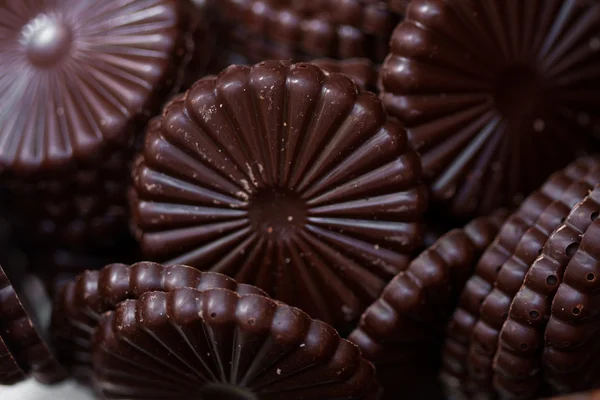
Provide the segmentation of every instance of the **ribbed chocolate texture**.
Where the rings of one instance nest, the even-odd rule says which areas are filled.
[[[221,6],[225,21],[229,21],[232,26],[238,26],[250,34],[276,45],[286,47],[293,53],[310,58],[327,57],[340,59],[360,57],[365,57],[379,63],[383,61],[389,50],[389,35],[379,36],[368,35],[359,28],[349,25],[343,25],[332,22],[332,18],[325,5],[303,10],[288,4],[276,4],[263,0],[224,0]]]
[[[193,266],[227,274],[239,281],[259,286],[272,296],[338,327],[356,321],[367,306],[377,298],[389,280],[408,266],[410,255],[422,242],[422,215],[427,205],[427,192],[420,180],[420,159],[408,146],[406,134],[401,125],[388,120],[379,100],[373,93],[359,91],[350,79],[340,74],[327,74],[314,65],[267,61],[251,67],[231,66],[218,76],[204,79],[166,106],[162,116],[150,123],[143,152],[134,171],[133,218],[145,257]]]
[[[107,399],[145,399],[158,396],[164,399],[198,398],[207,399],[304,399],[376,399],[378,389],[376,385],[374,367],[360,356],[360,352],[355,345],[341,338],[333,328],[322,322],[313,320],[300,310],[259,295],[239,295],[229,290],[215,289],[201,291],[180,287],[170,292],[148,292],[139,299],[122,302],[115,311],[104,315],[92,339],[94,378],[95,388]]]
[[[151,291],[162,291],[167,292],[179,287],[188,287],[200,290],[215,288],[228,289],[243,294],[265,294],[261,290],[251,286],[237,283],[232,279],[222,274],[207,272],[201,272],[197,269],[181,265],[165,266],[149,262],[141,262],[133,265],[115,264],[109,265],[98,271],[87,271],[78,276],[76,280],[66,284],[55,298],[52,319],[51,332],[54,343],[63,363],[69,367],[78,378],[85,381],[89,379],[90,357],[90,337],[103,313],[114,310],[120,302],[129,299],[139,299],[145,293]]]
[[[504,262],[498,270],[492,289],[488,292],[480,306],[479,315],[473,327],[467,359],[468,369],[467,385],[476,392],[487,393],[493,391],[492,380],[494,373],[492,366],[497,347],[500,330],[508,315],[511,301],[522,285],[528,270],[538,256],[543,251],[543,247],[553,231],[564,221],[573,207],[582,200],[600,181],[600,168],[590,172],[582,179],[571,184],[558,199],[548,206],[536,221],[519,240],[517,247],[509,259]]]
[[[391,39],[391,51],[382,67],[381,76],[383,90],[382,99],[387,109],[407,127],[411,144],[422,156],[424,173],[429,183],[435,204],[457,217],[484,214],[499,206],[518,204],[549,175],[583,153],[598,151],[597,135],[600,130],[600,97],[595,95],[600,89],[598,26],[600,22],[600,4],[594,1],[550,0],[512,1],[498,0],[466,1],[415,0],[409,4],[405,20],[398,25]]]
[[[552,303],[551,314],[545,333],[545,343],[543,364],[546,381],[556,390],[564,393],[597,388],[600,377],[600,301],[599,279],[600,275],[600,219],[597,219],[597,212],[589,216],[595,220],[584,235],[578,249],[567,266],[562,280]]]
[[[471,222],[462,229],[454,229],[443,236],[414,260],[405,271],[401,272],[387,285],[379,299],[372,304],[363,314],[358,327],[348,338],[360,347],[364,356],[382,368],[410,368],[414,365],[415,357],[423,357],[433,342],[438,341],[443,335],[444,327],[465,282],[470,275],[479,257],[495,237],[506,216],[506,211],[500,211],[489,217],[482,217]]]
[[[325,0],[327,1],[330,14],[333,21],[340,24],[353,26],[368,34],[389,38],[400,19],[400,15],[392,11],[388,2],[380,0]]]
[[[466,363],[468,350],[474,325],[479,317],[480,305],[492,289],[499,269],[511,256],[516,249],[521,238],[542,214],[547,207],[554,201],[564,196],[564,192],[575,182],[580,180],[600,169],[600,161],[593,158],[581,158],[571,164],[563,170],[552,175],[540,189],[529,196],[515,213],[509,217],[500,230],[497,237],[480,258],[473,275],[467,282],[460,297],[458,305],[448,325],[443,354],[442,376],[445,383],[451,391],[465,391]]]
[[[592,192],[571,210],[568,217],[551,235],[544,246],[542,252],[528,270],[522,286],[512,300],[508,317],[500,332],[498,348],[494,360],[494,388],[506,397],[532,398],[539,396],[543,385],[541,369],[541,357],[544,346],[544,334],[556,290],[562,281],[565,268],[577,250],[582,237],[600,211],[600,187],[596,186]]]
[[[22,381],[26,378],[26,375],[19,365],[17,363],[9,349],[7,347],[0,334],[0,385],[12,385]]]
[[[0,268],[0,336],[3,340],[5,345],[20,368],[24,373],[33,375],[39,382],[49,384],[63,380],[67,377],[66,372],[56,360],[44,340],[40,335],[22,304],[14,288],[1,267]],[[9,357],[4,361],[10,361]]]
[[[150,108],[155,108],[159,100],[156,95],[169,86],[178,68],[174,63],[182,51],[183,21],[179,0],[123,0],[98,2],[94,0],[66,0],[58,2],[40,2],[32,0],[4,2],[0,10],[1,25],[4,37],[13,39],[3,41],[0,52],[3,79],[0,83],[0,100],[3,106],[0,122],[0,166],[17,175],[32,175],[61,169],[76,161],[88,164],[106,151],[106,146],[124,146],[133,139],[132,125]]]
[[[319,59],[311,61],[311,63],[318,66],[324,70],[331,73],[343,73],[353,80],[361,90],[367,90],[377,93],[377,85],[378,73],[376,65],[366,58],[359,58],[340,60],[327,58],[325,59]]]

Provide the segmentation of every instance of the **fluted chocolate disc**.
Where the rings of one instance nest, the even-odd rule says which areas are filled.
[[[522,285],[528,270],[536,259],[543,251],[543,247],[553,231],[564,221],[573,207],[585,198],[594,186],[600,182],[600,169],[595,169],[583,179],[574,183],[566,189],[562,196],[548,206],[536,221],[523,235],[513,253],[498,269],[495,281],[480,306],[479,315],[474,324],[467,358],[468,372],[467,384],[477,392],[486,393],[492,391],[493,361],[497,348],[501,328],[508,315],[511,302]]]
[[[233,65],[218,76],[201,79],[186,93],[176,98],[165,107],[163,114],[149,125],[142,156],[133,172],[132,213],[144,256],[228,274],[238,281],[257,285],[273,297],[304,310],[313,317],[340,326],[357,320],[364,309],[377,298],[389,280],[408,266],[410,255],[422,242],[422,215],[427,205],[426,189],[420,180],[419,158],[409,146],[403,126],[388,120],[378,98],[372,93],[359,91],[354,83],[344,75],[325,72],[313,65],[268,61],[250,67]]]
[[[209,272],[201,272],[197,269],[181,265],[165,266],[149,262],[142,262],[131,265],[111,264],[98,271],[87,271],[79,275],[76,280],[66,284],[55,298],[52,320],[51,332],[55,346],[64,364],[70,368],[81,380],[89,379],[90,357],[90,338],[103,313],[114,310],[120,302],[129,299],[139,299],[145,293],[151,291],[169,291],[179,287],[188,287],[200,290],[215,288],[228,289],[243,294],[265,294],[259,289],[248,285],[240,284],[225,275]]]
[[[551,314],[545,333],[545,343],[543,361],[545,379],[555,390],[565,393],[597,388],[600,381],[600,311],[600,221],[596,212],[588,216],[595,220],[584,235],[577,251],[567,266],[562,280],[552,303]]]
[[[44,340],[34,325],[27,311],[23,306],[13,286],[0,266],[0,337],[8,351],[4,361],[10,362],[11,357],[24,373],[33,375],[38,381],[48,384],[60,381],[67,377],[66,372],[57,361]]]
[[[565,268],[577,250],[582,237],[600,211],[600,186],[596,186],[592,192],[571,210],[567,219],[550,235],[541,252],[529,269],[522,286],[512,300],[508,316],[499,335],[498,347],[494,359],[494,388],[506,397],[534,397],[540,395],[539,391],[543,386],[541,370],[541,357],[544,344],[544,333],[556,291],[562,281]]]
[[[377,36],[389,37],[399,21],[401,16],[390,8],[389,2],[378,0],[326,0],[329,12],[333,21],[341,24],[353,26],[359,28],[363,32]]]
[[[54,170],[76,161],[89,162],[97,158],[107,145],[130,143],[133,138],[132,126],[145,111],[156,106],[159,99],[157,95],[175,77],[178,66],[174,65],[182,51],[183,19],[179,0],[121,0],[107,1],[85,0],[40,1],[36,0],[7,0],[0,7],[0,100],[2,107],[0,114],[0,166],[18,174],[36,174],[42,171]]]
[[[376,65],[368,59],[364,58],[359,58],[340,60],[327,58],[325,59],[319,59],[311,61],[311,63],[316,65],[328,72],[335,73],[343,73],[353,80],[361,90],[368,90],[377,93],[377,85],[378,73]]]
[[[17,383],[25,379],[26,375],[19,365],[17,363],[1,336],[0,337],[0,385],[12,385]]]
[[[95,388],[106,399],[140,399],[157,398],[166,399],[199,398],[207,400],[237,399],[242,400],[376,399],[378,391],[373,365],[361,357],[360,352],[355,345],[339,337],[335,330],[323,322],[312,320],[302,311],[262,296],[254,295],[240,295],[228,290],[214,289],[202,291],[180,287],[169,292],[147,292],[138,300],[128,300],[120,303],[115,312],[105,313],[92,339],[94,378]]]
[[[357,343],[366,357],[381,367],[399,368],[403,366],[409,369],[413,366],[415,356],[422,357],[424,350],[443,335],[444,326],[453,309],[453,304],[483,251],[494,239],[506,216],[506,211],[500,211],[489,217],[482,217],[473,221],[462,229],[451,230],[413,260],[405,271],[401,272],[387,285],[382,294],[362,315],[359,326],[348,338]]]
[[[464,380],[467,373],[467,357],[474,326],[480,314],[480,306],[492,289],[499,270],[516,250],[521,238],[534,224],[547,208],[555,201],[563,197],[570,186],[579,181],[589,180],[600,171],[600,161],[594,158],[581,158],[571,164],[563,170],[552,175],[540,189],[529,196],[514,214],[509,217],[500,230],[497,237],[484,253],[477,264],[474,275],[467,281],[459,299],[459,303],[448,325],[443,354],[443,365],[442,376],[445,383],[451,391],[461,391],[465,390]],[[574,204],[579,201],[573,195]],[[591,189],[595,183],[588,182]]]
[[[456,216],[484,213],[500,205],[517,204],[552,172],[561,168],[581,153],[598,149],[597,135],[600,131],[600,98],[596,94],[600,89],[600,4],[594,1],[554,0],[508,1],[501,0],[468,1],[414,0],[409,4],[405,20],[398,25],[391,39],[391,51],[382,68],[383,101],[390,113],[407,126],[411,144],[422,154],[424,174],[430,183],[432,197],[442,206]]]

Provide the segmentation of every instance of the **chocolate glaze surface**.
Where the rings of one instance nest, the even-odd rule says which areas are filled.
[[[473,275],[467,282],[460,296],[458,305],[448,325],[443,353],[443,359],[442,378],[449,390],[459,394],[465,390],[465,378],[467,374],[467,359],[468,351],[471,341],[471,335],[479,315],[481,304],[492,289],[500,267],[508,260],[515,251],[522,236],[529,230],[544,211],[554,201],[563,197],[568,188],[576,182],[597,173],[600,166],[600,161],[594,158],[581,158],[571,164],[563,170],[552,175],[540,189],[532,194],[524,201],[516,212],[507,219],[493,243],[486,250],[478,262]],[[590,187],[596,184],[592,182]]]
[[[60,381],[67,377],[66,372],[56,360],[44,340],[40,335],[22,304],[14,288],[1,267],[0,268],[0,335],[8,351],[12,354],[12,358],[23,372],[27,374],[31,373],[39,382],[48,384]],[[3,360],[10,363],[10,355]]]
[[[508,315],[511,302],[521,286],[529,269],[539,254],[543,253],[543,247],[553,231],[565,220],[571,209],[585,197],[595,185],[600,182],[600,168],[592,171],[581,180],[575,182],[566,189],[562,196],[548,206],[536,221],[519,240],[518,244],[513,253],[498,269],[492,289],[487,293],[480,306],[479,315],[473,327],[467,362],[469,366],[467,384],[476,392],[487,393],[493,391],[492,382],[494,372],[492,368],[493,359],[497,349],[500,330]]]
[[[183,2],[176,0],[121,0],[109,1],[79,0],[49,1],[24,0],[4,2],[0,9],[0,66],[3,78],[0,82],[0,100],[3,105],[0,115],[0,167],[19,175],[33,175],[39,172],[60,169],[76,161],[89,163],[105,151],[106,146],[128,144],[133,138],[130,125],[151,106],[156,107],[157,95],[175,76],[174,62],[182,48],[183,17],[179,7]]]
[[[325,59],[319,59],[311,61],[311,63],[316,65],[328,72],[345,74],[353,80],[361,90],[367,90],[376,93],[377,89],[378,69],[374,63],[368,59],[364,58],[359,58],[339,60],[327,58]]]
[[[600,313],[600,292],[598,283],[600,274],[600,220],[596,218],[598,213],[594,213],[589,217],[595,219],[583,237],[577,251],[567,266],[563,278],[552,303],[551,314],[545,333],[545,342],[543,363],[545,378],[555,390],[565,393],[597,388],[600,377]]]
[[[406,20],[398,25],[391,39],[391,51],[382,68],[383,101],[389,112],[407,126],[411,144],[422,154],[424,174],[430,183],[433,198],[454,215],[465,216],[487,212],[500,205],[517,204],[552,172],[562,167],[582,152],[598,150],[597,136],[600,131],[600,98],[594,94],[600,89],[600,70],[596,67],[600,61],[600,3],[566,0],[507,2],[502,0],[470,1],[415,0],[409,5]]]
[[[544,347],[544,333],[556,291],[562,281],[565,268],[575,253],[583,236],[600,210],[600,187],[596,186],[592,192],[571,210],[568,217],[550,236],[544,246],[542,252],[536,259],[529,269],[522,286],[512,300],[508,316],[500,332],[498,348],[494,360],[494,386],[498,392],[507,397],[533,398],[540,395],[543,384],[541,370],[541,354]]]
[[[339,326],[357,320],[364,308],[379,296],[387,281],[408,265],[410,255],[422,242],[421,217],[427,205],[427,194],[420,180],[419,158],[408,146],[402,126],[387,119],[380,102],[372,93],[359,91],[351,79],[339,74],[327,74],[313,65],[269,61],[251,67],[231,66],[218,76],[200,80],[185,94],[175,98],[149,126],[143,153],[134,171],[133,214],[144,256],[225,273],[239,281],[258,285],[275,298],[301,308],[312,316]]]
[[[210,272],[201,272],[197,269],[181,265],[165,266],[149,262],[142,262],[131,265],[119,264],[111,264],[98,271],[86,271],[64,286],[55,298],[52,318],[51,331],[53,341],[62,361],[78,379],[85,381],[90,378],[90,337],[103,313],[114,310],[120,302],[129,299],[140,299],[144,293],[151,291],[162,291],[167,292],[179,287],[187,287],[203,290],[214,288],[228,289],[243,294],[252,294],[265,295],[260,289],[247,285],[239,284],[227,276]]]
[[[107,399],[129,398],[142,399],[159,395],[164,399],[177,399],[186,398],[254,400],[297,399],[376,399],[378,391],[373,365],[361,357],[358,348],[353,344],[341,338],[333,328],[322,322],[310,319],[304,312],[262,296],[237,294],[229,290],[213,289],[203,291],[187,288],[181,288],[166,292],[147,292],[138,300],[128,300],[120,304],[115,311],[104,315],[92,340],[95,387]],[[130,379],[133,373],[138,379]]]

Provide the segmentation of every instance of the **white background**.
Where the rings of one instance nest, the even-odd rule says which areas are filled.
[[[0,386],[0,399],[5,400],[47,400],[51,399],[70,400],[92,400],[93,398],[87,390],[74,383],[70,382],[52,386],[43,386],[32,380],[29,380],[20,384],[10,387]]]

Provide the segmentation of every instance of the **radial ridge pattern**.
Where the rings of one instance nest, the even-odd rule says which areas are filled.
[[[115,311],[104,315],[93,338],[93,360],[96,388],[106,399],[140,399],[157,398],[173,400],[191,396],[209,400],[235,399],[242,400],[376,399],[378,390],[374,377],[374,367],[360,356],[360,352],[356,346],[340,338],[334,329],[323,322],[312,320],[302,311],[262,296],[252,295],[241,296],[229,290],[215,289],[201,291],[181,287],[170,292],[150,292],[143,295],[139,301],[129,300],[120,304]]]
[[[553,171],[557,170],[583,152],[597,150],[600,130],[600,98],[596,94],[600,88],[600,23],[600,3],[564,0],[507,1],[503,0],[463,1],[437,0],[415,0],[409,4],[405,21],[398,25],[391,39],[391,51],[382,68],[383,101],[388,110],[406,125],[412,145],[423,155],[423,172],[430,184],[433,198],[458,217],[488,212],[500,205],[518,203]]]
[[[427,204],[426,191],[420,180],[419,157],[410,149],[404,129],[397,123],[388,121],[379,100],[371,93],[359,91],[354,83],[343,75],[326,73],[311,64],[290,64],[272,61],[250,67],[232,66],[216,77],[204,79],[166,106],[162,116],[150,124],[143,153],[134,171],[133,212],[142,249],[147,257],[204,268],[230,275],[240,282],[255,284],[274,297],[308,312],[312,317],[339,324],[356,320],[367,305],[377,298],[387,282],[408,265],[410,255],[422,242],[421,218]]]
[[[173,70],[174,59],[180,55],[183,24],[178,0],[118,0],[106,1],[84,0],[6,0],[0,8],[0,97],[3,106],[0,112],[0,166],[19,173],[34,173],[47,168],[59,168],[73,161],[97,157],[105,143],[120,144],[133,140],[132,122],[150,107],[156,107],[156,94],[176,75]]]

